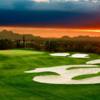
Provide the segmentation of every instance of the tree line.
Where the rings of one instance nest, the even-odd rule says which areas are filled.
[[[31,49],[43,51],[56,52],[65,52],[70,51],[75,52],[79,52],[96,53],[100,53],[100,37],[95,37],[83,36],[73,37],[73,38],[65,36],[61,38],[45,38],[34,36],[29,34],[23,35],[15,33],[11,31],[4,30],[0,32],[0,49],[2,50],[9,49],[22,48]]]

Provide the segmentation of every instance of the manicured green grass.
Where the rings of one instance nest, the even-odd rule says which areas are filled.
[[[66,69],[69,70],[78,69],[82,69],[81,68],[83,69],[90,68],[99,68],[100,66],[94,67],[89,67],[83,66],[85,67],[71,67]]]
[[[47,71],[48,72],[44,72],[34,73],[34,76],[38,76],[36,75],[40,76],[43,75],[41,76],[51,75],[55,75],[59,76],[59,74],[55,72],[51,72]]]
[[[32,81],[33,77],[37,75],[41,75],[41,73],[29,74],[24,73],[24,71],[31,70],[35,68],[48,67],[58,66],[62,65],[71,64],[85,64],[85,62],[91,60],[100,58],[100,56],[95,54],[91,54],[91,57],[86,59],[79,59],[63,57],[55,57],[49,56],[49,53],[44,52],[40,52],[29,50],[6,50],[8,51],[3,50],[5,51],[0,51],[0,100],[100,100],[100,84],[90,85],[55,85],[45,84],[39,83]],[[44,73],[47,74],[49,73]]]
[[[99,73],[91,74],[87,74],[74,77],[72,78],[75,80],[80,80],[88,78],[100,76],[100,71]]]

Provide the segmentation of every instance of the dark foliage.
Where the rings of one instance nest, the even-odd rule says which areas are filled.
[[[26,48],[38,50],[41,50],[53,52],[62,52],[71,51],[76,52],[74,51],[81,52],[96,53],[100,53],[100,37],[92,37],[84,36],[84,37],[82,36],[70,38],[70,37],[54,38],[46,38],[38,37],[31,35],[27,34],[29,35],[21,35],[11,32],[13,31],[8,31],[4,30],[0,32],[0,47],[1,51],[3,49],[7,49],[22,48]]]

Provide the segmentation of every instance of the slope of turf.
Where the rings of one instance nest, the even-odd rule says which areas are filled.
[[[32,74],[28,74],[24,73],[24,71],[31,70],[35,68],[44,67],[57,66],[69,64],[85,64],[85,62],[91,60],[100,58],[100,56],[95,54],[90,54],[90,58],[84,59],[79,59],[63,57],[53,57],[49,55],[49,53],[33,51],[31,50],[9,50],[5,51],[0,51],[0,100],[95,100],[100,100],[100,84],[90,85],[57,85],[43,84],[32,81],[33,76],[38,75],[38,73]]]

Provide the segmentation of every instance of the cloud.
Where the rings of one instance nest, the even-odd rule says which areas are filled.
[[[53,10],[68,11],[99,11],[100,7],[100,3],[98,0],[98,3],[89,2],[88,0],[84,0],[84,3],[83,0],[50,0],[48,4],[48,2],[43,3],[45,2],[36,2],[33,0],[9,0],[9,3],[8,0],[0,0],[0,8],[2,9],[6,9],[21,10]]]
[[[31,10],[32,6],[34,6],[34,2],[31,0],[22,0],[18,1],[18,0],[14,2],[13,3],[13,9],[18,10]]]
[[[8,0],[0,0],[0,9],[3,9],[10,8],[8,9],[12,8],[12,2],[11,1],[13,0],[9,0],[9,2],[6,1]]]
[[[24,8],[29,9],[28,7],[29,7],[31,3],[35,3],[31,0],[0,0],[0,9],[26,9]]]
[[[76,2],[78,3],[74,2],[65,2],[67,3],[63,2],[62,3],[60,2],[55,2],[51,3],[35,3],[33,7],[32,5],[33,9],[37,9],[48,10],[54,10],[67,11],[98,11],[100,6],[100,4],[95,4],[87,2]]]
[[[53,27],[59,26],[62,27],[96,27],[100,27],[100,13],[99,9],[100,7],[100,3],[96,3],[82,2],[63,2],[62,3],[60,2],[40,3],[35,2],[32,0],[0,0],[0,25],[8,25],[29,26],[37,26],[48,27],[46,26]],[[5,9],[7,10],[2,10]],[[13,10],[8,10],[11,9]]]
[[[27,26],[40,27],[38,26],[43,27],[68,27],[75,28],[86,27],[84,28],[89,27],[100,27],[100,14],[94,13],[82,13],[72,12],[52,11],[7,11],[3,12],[5,11],[0,11],[0,25],[5,25],[3,26],[8,25],[23,26]]]

